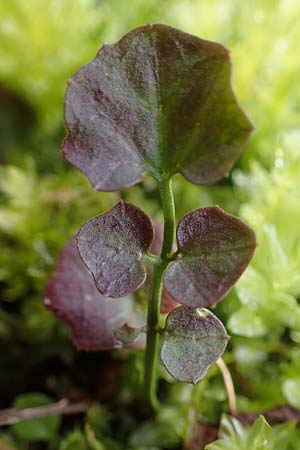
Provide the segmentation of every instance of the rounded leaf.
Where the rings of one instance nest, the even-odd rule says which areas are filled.
[[[187,382],[195,384],[205,376],[210,365],[216,361],[223,353],[225,349],[229,338],[222,323],[216,316],[206,309],[195,309],[182,306],[169,313],[166,323],[161,351],[161,359],[167,371],[178,381]]]
[[[93,278],[83,263],[78,251],[75,239],[70,239],[60,255],[55,271],[48,281],[44,293],[44,303],[60,320],[69,325],[72,331],[72,339],[74,343],[79,350],[103,350],[123,347],[121,343],[114,335],[114,330],[127,322],[134,325],[140,325],[137,313],[135,309],[133,300],[131,298],[111,299],[101,296],[95,286]]]
[[[218,207],[209,207],[192,211],[182,218],[177,227],[177,236],[179,256],[168,268],[164,276],[165,286],[170,294],[181,303],[194,307],[209,307],[213,306],[222,299],[244,271],[253,255],[256,245],[255,234],[247,225],[237,218],[226,213]]]
[[[212,184],[226,176],[239,156],[252,130],[252,125],[238,105],[231,88],[230,79],[231,64],[228,51],[220,44],[202,39],[165,25],[147,25],[132,30],[114,45],[104,45],[92,61],[84,66],[69,80],[65,98],[65,121],[68,133],[62,149],[65,158],[88,177],[96,190],[111,191],[132,185],[141,179],[146,170],[159,180],[179,172],[192,182],[200,184]]]
[[[81,256],[84,262],[92,274],[97,288],[102,295],[113,297],[121,297],[136,290],[144,283],[146,276],[146,269],[144,265],[141,261],[144,253],[148,250],[151,245],[154,235],[153,227],[150,218],[138,208],[130,204],[121,201],[109,211],[94,218],[86,222],[80,229],[77,236],[78,248]]]

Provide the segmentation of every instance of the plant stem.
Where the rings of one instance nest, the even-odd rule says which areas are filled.
[[[166,260],[172,253],[176,226],[175,209],[174,197],[173,192],[171,179],[167,179],[160,183],[160,191],[163,211],[164,213],[164,235],[161,253],[161,259]]]
[[[144,254],[142,260],[143,262],[147,263],[147,262],[152,264],[154,265],[158,265],[160,262],[160,257],[149,252],[148,252]]]
[[[145,392],[147,403],[152,411],[156,410],[158,406],[158,402],[156,394],[158,354],[159,350],[159,326],[160,308],[163,285],[163,275],[169,261],[168,258],[172,252],[176,224],[175,215],[175,209],[171,179],[161,181],[159,185],[162,205],[164,216],[164,235],[160,259],[160,263],[154,267],[153,277],[149,296],[147,322],[147,341],[145,359]]]
[[[236,396],[233,382],[230,371],[229,370],[226,364],[222,358],[219,358],[216,362],[222,374],[225,386],[227,393],[229,405],[229,409],[231,414],[236,414],[237,410],[236,400]]]

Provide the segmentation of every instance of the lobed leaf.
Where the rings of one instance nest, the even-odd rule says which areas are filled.
[[[120,297],[136,290],[143,284],[146,278],[146,268],[142,261],[143,254],[150,248],[154,235],[153,227],[150,218],[139,209],[132,205],[121,201],[110,210],[86,222],[80,229],[77,236],[79,252],[84,262],[92,274],[97,288],[102,295],[113,297]]]
[[[226,213],[218,207],[208,207],[190,212],[182,218],[177,227],[177,236],[179,256],[168,268],[165,273],[164,280],[166,288],[171,295],[181,303],[194,307],[209,307],[213,306],[222,299],[244,271],[253,255],[256,245],[255,234],[247,225],[237,218]]]
[[[44,302],[47,307],[54,312],[59,319],[70,326],[72,333],[72,339],[74,343],[79,350],[104,350],[108,349],[119,348],[123,346],[117,339],[114,334],[114,330],[119,327],[128,322],[132,324],[138,320],[133,300],[129,297],[120,299],[114,299],[104,298],[97,290],[93,279],[80,258],[75,239],[71,239],[66,245],[61,254],[54,272],[48,281],[44,293]]]
[[[165,25],[147,25],[132,30],[114,45],[104,45],[93,60],[84,66],[69,80],[65,98],[65,121],[68,133],[62,149],[65,158],[88,177],[96,190],[111,191],[132,185],[139,181],[146,170],[159,181],[176,173],[182,173],[185,178],[197,184],[212,184],[226,176],[239,156],[252,130],[252,125],[237,103],[230,84],[231,65],[228,51],[220,44],[202,39]]]
[[[218,359],[223,353],[226,347],[229,338],[222,323],[216,316],[206,309],[195,309],[188,307],[182,306],[169,313],[166,323],[161,351],[161,359],[167,371],[178,381],[187,382],[195,384],[205,376],[210,365]]]

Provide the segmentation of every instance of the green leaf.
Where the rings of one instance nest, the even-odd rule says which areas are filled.
[[[246,441],[248,446],[254,448],[263,450],[264,449],[269,450],[273,450],[273,442],[274,440],[273,431],[271,427],[263,416],[259,416],[259,418],[255,421],[250,430]]]
[[[90,450],[90,448],[83,433],[79,430],[75,429],[75,430],[69,433],[61,442],[59,448],[59,450]]]
[[[282,387],[282,391],[285,397],[290,405],[297,409],[300,409],[300,377],[296,378],[294,378],[286,379],[283,384]]]
[[[132,205],[121,201],[109,211],[94,218],[85,223],[80,229],[77,236],[79,252],[84,262],[92,274],[97,288],[102,295],[113,297],[121,297],[138,289],[144,282],[146,278],[146,270],[145,265],[141,261],[145,252],[150,248],[154,235],[153,227],[150,218],[139,209]]]
[[[179,256],[168,268],[164,276],[165,286],[169,293],[181,303],[194,307],[209,307],[213,306],[222,299],[244,271],[253,255],[256,244],[255,234],[247,225],[237,218],[227,214],[221,209],[217,207],[209,207],[192,211],[183,217],[180,221],[177,228],[177,236]]]
[[[295,428],[295,423],[286,423],[272,427],[271,427],[263,416],[259,416],[249,429],[242,425],[237,419],[226,416],[222,416],[219,434],[221,439],[214,442],[205,447],[205,450],[285,450],[293,448],[289,445],[293,442],[294,438],[293,432]]]
[[[241,307],[235,312],[231,315],[227,324],[228,327],[231,332],[238,335],[250,337],[263,336],[267,331],[264,325],[263,319],[256,313],[245,307]]]
[[[212,184],[226,176],[241,153],[253,127],[238,105],[230,85],[230,60],[228,51],[220,44],[202,39],[165,25],[148,25],[132,30],[114,45],[106,45],[101,48],[93,61],[83,67],[69,80],[65,98],[65,120],[69,134],[62,147],[65,158],[87,175],[96,190],[112,191],[134,184],[140,180],[146,170],[159,181],[180,172],[189,180],[198,184]]]
[[[153,450],[178,448],[184,437],[185,431],[185,425],[186,417],[181,408],[177,408],[173,406],[166,406],[162,405],[156,415],[152,420],[147,420],[135,428],[129,439],[130,449],[133,450]]]
[[[298,447],[299,446],[295,447],[291,444],[296,440],[299,444],[299,435],[297,436],[295,432],[296,424],[295,422],[286,422],[279,425],[276,425],[273,429],[275,437],[275,444],[273,449],[271,450],[284,450],[288,449],[289,450],[293,449]]]
[[[26,441],[51,441],[56,438],[61,419],[61,416],[50,416],[48,417],[43,417],[25,420],[11,426],[13,433],[20,439]],[[19,409],[43,406],[53,403],[53,400],[47,395],[39,393],[26,393],[17,397],[14,402],[13,407]]]
[[[161,350],[161,359],[166,369],[173,377],[179,381],[187,382],[195,384],[205,376],[210,365],[216,361],[223,353],[225,349],[229,338],[221,321],[216,316],[206,309],[195,309],[187,307],[179,307],[169,313],[167,319],[163,337],[163,342]]]

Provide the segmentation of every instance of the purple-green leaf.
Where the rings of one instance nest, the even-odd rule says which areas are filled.
[[[80,257],[75,240],[71,239],[67,244],[63,250],[58,261],[55,271],[48,281],[44,293],[44,302],[47,307],[54,312],[59,319],[70,326],[72,334],[72,339],[74,343],[79,350],[103,350],[123,347],[123,344],[114,336],[114,330],[127,322],[133,325],[139,325],[140,323],[133,299],[129,297],[120,299],[114,299],[104,298],[96,289],[93,278],[83,263]]]
[[[167,371],[178,381],[187,382],[195,384],[205,376],[210,365],[216,361],[224,352],[229,338],[221,321],[207,309],[196,309],[182,306],[172,311],[168,316],[164,333],[161,351],[161,359]]]
[[[255,234],[247,225],[237,218],[226,213],[218,207],[209,207],[192,211],[182,218],[177,227],[177,237],[179,256],[168,268],[164,276],[165,286],[170,294],[181,303],[193,307],[211,307],[221,300],[241,275],[247,266],[254,252],[256,245]]]
[[[111,191],[132,185],[139,181],[146,170],[159,181],[180,171],[189,180],[198,184],[212,184],[226,176],[240,155],[253,127],[239,106],[233,93],[230,82],[231,63],[228,51],[220,44],[202,39],[165,25],[148,25],[132,30],[114,45],[104,45],[93,60],[84,66],[69,80],[65,98],[65,119],[68,135],[62,148],[65,158],[85,174],[96,190]]]
[[[142,259],[145,252],[150,248],[154,235],[153,227],[150,218],[138,208],[130,204],[121,201],[110,210],[88,221],[80,228],[77,238],[79,252],[84,262],[92,274],[97,288],[102,295],[113,297],[121,297],[136,290],[144,283],[146,276],[146,269]]]

